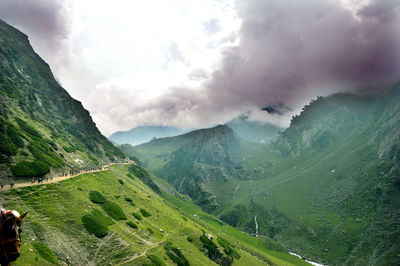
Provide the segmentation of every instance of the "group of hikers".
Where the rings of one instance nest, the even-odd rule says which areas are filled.
[[[45,178],[36,178],[38,179],[32,178],[31,182],[32,184],[36,184],[37,182],[37,184],[42,183],[45,181],[53,180],[53,177],[49,177]]]
[[[33,177],[30,182],[32,184],[40,184],[46,182],[52,181],[54,178],[67,177],[77,176],[77,175],[85,173],[95,172],[99,171],[104,170],[104,167],[106,167],[110,165],[110,164],[105,165],[101,163],[100,167],[96,168],[88,168],[73,170],[69,170],[69,172],[68,173],[64,173],[56,177],[49,177],[45,178],[41,177]],[[7,184],[0,184],[1,191],[2,190],[6,189]],[[10,183],[9,186],[10,189],[14,188],[15,183]],[[128,160],[121,164],[128,164],[132,163],[132,161]]]
[[[10,183],[10,188],[13,188],[14,187],[14,183]],[[0,185],[0,186],[3,191],[5,185],[3,184]]]
[[[80,174],[89,172],[98,171],[102,170],[104,167],[102,164],[99,168],[89,168],[73,170],[69,170],[69,172],[68,173],[64,173],[59,176],[55,177],[45,177],[47,178],[41,177],[33,177],[30,181],[31,184],[40,184],[46,182],[52,181],[54,178],[71,176],[75,176]],[[6,188],[7,184],[0,184],[0,189],[3,190]],[[15,184],[14,183],[10,183],[9,186],[9,188],[14,188]]]

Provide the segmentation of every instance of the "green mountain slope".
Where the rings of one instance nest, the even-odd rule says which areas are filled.
[[[395,265],[399,262],[400,232],[398,225],[400,208],[399,156],[400,108],[400,87],[396,86],[391,90],[383,93],[371,95],[360,95],[338,94],[312,101],[299,116],[294,117],[290,127],[283,132],[276,141],[269,145],[255,144],[240,142],[226,147],[227,155],[231,163],[241,169],[241,175],[230,175],[225,178],[209,175],[210,180],[202,183],[204,191],[211,191],[219,206],[211,209],[206,206],[201,206],[230,224],[251,233],[256,232],[255,218],[257,219],[259,233],[278,241],[290,250],[315,260],[332,264],[374,264]],[[179,189],[179,183],[191,178],[198,180],[196,167],[182,168],[178,160],[173,163],[177,149],[168,151],[168,146],[163,146],[163,152],[168,155],[163,161],[156,157],[157,144],[139,147],[133,152],[152,169]],[[187,150],[179,148],[180,161],[190,160],[195,149],[187,145]],[[180,189],[180,192],[191,195],[191,190]],[[221,166],[220,171],[226,173],[230,168]],[[170,174],[170,178],[162,175],[160,169]],[[216,155],[220,146],[214,144]],[[176,142],[176,138],[168,140],[171,143]],[[201,198],[195,198],[196,202],[201,202]],[[208,200],[208,194],[203,199]]]
[[[48,65],[35,53],[29,43],[27,36],[0,20],[0,144],[0,172],[1,182],[12,182],[17,179],[43,176],[50,172],[66,172],[70,169],[93,167],[102,163],[121,160],[126,156],[113,145],[99,132],[87,111],[83,108],[81,103],[73,99],[55,80]]]
[[[218,219],[201,211],[192,202],[163,183],[156,184],[150,174],[140,165],[112,165],[106,170],[82,174],[64,181],[8,190],[0,192],[0,205],[4,208],[30,212],[26,218],[22,236],[21,255],[13,265],[205,265],[308,265],[301,260],[284,252],[282,247],[270,240],[261,241],[235,229]],[[48,66],[32,49],[26,35],[0,21],[0,172],[1,182],[13,182],[34,177],[51,176],[79,168],[93,168],[101,163],[122,161],[125,155],[100,134],[87,111],[56,82]],[[173,192],[174,196],[164,191]]]
[[[157,126],[139,126],[127,131],[119,131],[112,134],[108,139],[118,144],[124,144],[137,145],[148,142],[154,138],[159,138],[175,136],[186,133],[187,131],[182,129],[173,127]]]
[[[232,178],[245,178],[246,176],[242,170],[240,165],[232,161],[230,155],[231,151],[236,149],[239,144],[237,137],[232,130],[226,126],[220,125],[213,128],[193,131],[176,137],[164,138],[154,140],[148,143],[132,147],[121,148],[126,152],[140,158],[146,166],[150,167],[156,175],[165,179],[171,184],[180,192],[185,193],[191,197],[194,202],[203,208],[208,211],[212,211],[220,207],[219,199],[216,196],[219,183],[223,183]]]
[[[125,265],[177,265],[218,265],[232,265],[261,265],[265,264],[284,265],[307,265],[303,261],[286,253],[268,250],[264,242],[249,236],[229,226],[212,216],[203,212],[179,195],[180,199],[164,192],[160,195],[155,193],[141,181],[139,172],[129,166],[112,166],[108,171],[86,174],[58,183],[10,190],[0,195],[0,200],[4,207],[29,212],[24,227],[21,256],[14,265],[49,265],[53,264],[96,265],[112,264]],[[212,242],[204,240],[205,234],[214,236]]]

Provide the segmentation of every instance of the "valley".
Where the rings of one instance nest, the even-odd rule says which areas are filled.
[[[0,201],[2,207],[28,213],[23,229],[20,257],[11,265],[311,265],[400,265],[400,83],[368,91],[356,90],[317,97],[304,106],[299,114],[293,116],[287,128],[256,120],[250,111],[233,112],[227,122],[207,128],[193,130],[159,125],[167,122],[155,116],[155,125],[137,126],[128,131],[117,131],[107,139],[98,129],[90,113],[61,86],[48,65],[32,48],[27,35],[0,20],[0,182],[2,186]],[[292,110],[283,103],[253,110],[256,114],[274,119]],[[176,94],[166,100],[167,110],[181,114],[174,102]],[[188,105],[195,104],[192,111],[203,112],[192,96],[184,95]],[[140,120],[160,110],[155,109],[136,119]],[[143,106],[132,108],[120,105],[121,109],[137,111]],[[106,81],[97,86],[110,91]],[[108,110],[112,114],[120,109]]]
[[[156,140],[124,150],[139,159],[157,175],[171,183],[179,192],[189,195],[199,206],[233,226],[250,233],[257,232],[253,217],[257,217],[259,233],[281,243],[285,248],[322,263],[337,264],[367,264],[371,262],[378,264],[390,264],[397,261],[398,245],[394,244],[399,237],[398,225],[400,196],[398,183],[400,115],[399,96],[400,89],[398,85],[378,95],[353,95],[339,94],[313,100],[299,116],[293,117],[291,126],[280,134],[278,138],[270,144],[252,143],[240,138],[226,126],[220,126],[175,137]]]
[[[178,192],[163,180],[149,173],[134,156],[129,156],[120,150],[100,133],[87,110],[67,93],[55,79],[49,67],[33,50],[26,35],[0,20],[0,141],[0,180],[4,187],[0,194],[0,205],[4,208],[28,213],[23,228],[20,257],[11,265],[233,265],[308,265],[304,261],[288,253],[277,243],[269,239],[257,239],[230,226],[214,216],[199,209],[190,198]]]
[[[223,240],[233,246],[235,251],[240,255],[240,259],[232,258],[235,265],[259,265],[264,264],[287,265],[302,265],[302,260],[283,252],[273,251],[267,248],[263,242],[237,230],[199,209],[183,196],[174,196],[165,192],[160,195],[154,192],[135,175],[127,165],[113,165],[106,171],[82,174],[76,177],[56,183],[14,189],[2,193],[0,199],[3,207],[28,211],[29,215],[24,227],[21,257],[17,261],[16,265],[83,264],[87,265],[100,264],[136,265],[151,263],[155,257],[168,265],[175,264],[166,253],[167,242],[179,248],[191,265],[216,265],[207,256],[199,237],[206,233],[213,235],[215,244]],[[82,223],[84,216],[99,211],[101,216],[110,221],[105,236],[98,237],[89,233]],[[91,199],[91,193],[95,189],[108,200],[121,208],[123,217],[119,218],[108,216],[108,210]],[[51,251],[52,256],[43,253],[34,246],[36,242],[44,243]],[[133,228],[126,224],[129,221],[138,227]]]

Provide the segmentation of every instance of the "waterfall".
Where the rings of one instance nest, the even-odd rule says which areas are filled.
[[[257,218],[258,217],[254,216],[255,226],[256,227],[255,236],[258,237],[258,227]]]

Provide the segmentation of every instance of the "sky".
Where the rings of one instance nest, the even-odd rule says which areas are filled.
[[[362,93],[381,90],[400,80],[400,0],[209,0],[197,1],[181,0],[115,1],[97,0],[0,0],[0,18],[27,34],[34,49],[50,66],[56,78],[73,97],[82,102],[103,134],[107,136],[116,131],[127,130],[140,125],[161,125],[185,128],[201,128],[223,123],[244,113],[248,113],[252,119],[288,127],[291,116],[298,113],[303,105],[316,97],[338,92],[351,92]],[[268,113],[260,109],[267,106],[274,106],[280,112]]]

